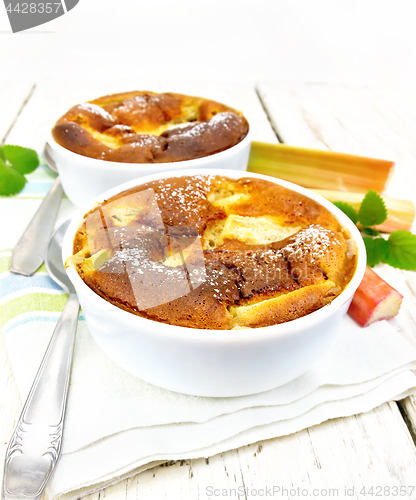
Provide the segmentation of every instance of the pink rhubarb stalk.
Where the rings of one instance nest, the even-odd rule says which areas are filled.
[[[360,325],[365,327],[376,321],[387,319],[394,317],[399,311],[403,297],[402,295],[379,276],[367,265],[363,280],[355,293],[349,309],[348,314]]]

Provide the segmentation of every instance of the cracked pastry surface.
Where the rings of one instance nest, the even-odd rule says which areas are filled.
[[[58,120],[52,130],[53,139],[63,147],[75,153],[88,157],[110,161],[132,163],[150,163],[173,162],[204,157],[223,151],[241,142],[248,133],[249,125],[241,112],[212,100],[172,93],[158,93],[143,91],[136,91],[101,97],[95,100],[74,106]]]
[[[346,286],[354,273],[356,263],[355,252],[348,235],[326,208],[311,199],[266,180],[248,177],[234,180],[219,176],[196,175],[153,181],[121,193],[99,205],[87,214],[74,239],[74,254],[66,263],[74,266],[85,283],[102,298],[131,313],[156,321],[191,328],[220,329],[258,328],[293,320],[310,313],[330,303]]]

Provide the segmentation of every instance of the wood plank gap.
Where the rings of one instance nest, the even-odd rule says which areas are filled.
[[[0,145],[3,145],[13,128],[20,115],[32,96],[36,88],[36,82],[31,88],[28,94],[24,100],[18,112],[15,117],[10,126],[3,137],[1,142]]]
[[[274,124],[274,123],[263,100],[260,92],[256,85],[255,90],[258,97],[260,103],[268,120],[271,127],[279,143],[284,143],[283,139],[280,135]]]
[[[412,438],[416,447],[416,424],[415,420],[416,410],[416,401],[415,396],[411,395],[404,399],[397,402],[398,408],[402,416]]]

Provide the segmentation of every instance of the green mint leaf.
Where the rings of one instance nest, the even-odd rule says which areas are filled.
[[[416,270],[416,235],[403,230],[398,230],[390,234],[388,241],[389,243],[389,248],[388,255],[385,261],[387,263],[394,267],[407,270]]]
[[[387,257],[389,249],[389,242],[380,237],[381,238],[362,237],[366,248],[367,254],[367,264],[371,267],[373,267],[381,262],[385,261]]]
[[[372,190],[369,190],[362,201],[359,209],[358,218],[360,223],[364,226],[372,226],[382,224],[387,218],[387,211],[383,200],[379,194]]]
[[[39,159],[37,153],[33,149],[25,148],[20,146],[8,145],[4,145],[2,148],[2,152],[7,160],[19,173],[23,174],[27,174],[32,172],[38,167],[39,163]]]
[[[345,202],[339,201],[338,202],[334,202],[332,203],[336,206],[348,216],[352,221],[355,225],[358,221],[358,214],[355,208],[350,204]]]
[[[0,159],[0,195],[6,196],[15,194],[21,191],[26,183],[25,177],[19,172],[12,167],[6,165],[4,161]]]
[[[367,227],[363,227],[362,229],[361,227],[361,232],[363,232],[365,234],[372,236],[378,236],[380,235],[380,231]]]

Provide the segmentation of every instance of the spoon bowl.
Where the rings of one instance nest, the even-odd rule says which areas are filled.
[[[45,143],[43,154],[45,162],[50,169],[56,173],[58,173],[58,168],[57,170],[56,164],[52,156],[51,149],[48,143]]]
[[[52,279],[66,291],[70,293],[75,293],[75,289],[68,277],[63,264],[62,257],[62,245],[65,233],[71,221],[70,218],[61,224],[54,232],[45,253],[45,265],[48,272]]]

